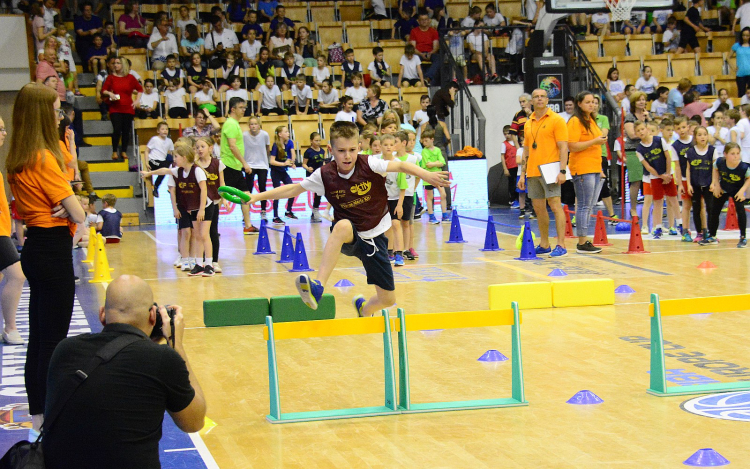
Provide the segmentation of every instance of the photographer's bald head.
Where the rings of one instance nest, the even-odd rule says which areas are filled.
[[[153,292],[146,282],[138,276],[130,275],[123,275],[114,279],[107,287],[105,303],[100,309],[100,320],[103,325],[115,323],[122,323],[134,326],[150,335],[156,320],[156,309],[153,305]]]

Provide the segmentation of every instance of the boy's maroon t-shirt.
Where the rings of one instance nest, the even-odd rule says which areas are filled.
[[[333,206],[335,221],[344,219],[349,220],[359,233],[374,229],[388,212],[387,201],[387,192],[385,186],[385,177],[373,171],[370,167],[368,161],[369,156],[359,154],[352,175],[348,180],[339,176],[335,160],[328,163],[320,169],[327,201]]]

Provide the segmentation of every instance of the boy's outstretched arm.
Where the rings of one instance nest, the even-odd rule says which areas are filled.
[[[286,199],[298,196],[299,195],[306,191],[300,184],[292,184],[278,187],[271,190],[259,193],[251,194],[251,200],[246,204],[251,204],[258,201],[267,200],[271,200]]]
[[[425,170],[414,164],[398,160],[394,160],[388,162],[387,171],[390,172],[401,172],[410,174],[421,179],[434,187],[448,187],[450,183],[448,180],[449,173],[445,171],[431,172]]]

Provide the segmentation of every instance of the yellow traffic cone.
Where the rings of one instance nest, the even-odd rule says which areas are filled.
[[[112,280],[110,273],[113,269],[109,268],[108,262],[104,245],[105,244],[101,234],[96,235],[97,241],[97,248],[96,252],[92,279],[89,280],[89,283],[98,283],[111,282]]]
[[[95,254],[98,246],[97,243],[98,239],[96,235],[96,228],[92,225],[90,228],[89,239],[87,249],[87,257],[83,262],[85,263],[94,264],[95,260]]]

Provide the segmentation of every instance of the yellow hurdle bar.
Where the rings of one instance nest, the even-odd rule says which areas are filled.
[[[405,316],[405,324],[407,331],[417,331],[433,329],[447,329],[480,327],[514,325],[514,313],[510,308],[505,310],[491,310],[419,314],[414,314]],[[396,331],[400,333],[400,322],[394,321],[396,327]]]
[[[707,297],[684,299],[660,300],[660,310],[661,316],[670,316],[709,313],[716,313],[734,311],[742,311],[750,309],[750,294],[734,295]],[[649,316],[654,317],[654,304],[649,304]]]
[[[352,335],[376,333],[384,334],[385,330],[385,324],[382,316],[374,316],[367,318],[355,318],[341,319],[319,320],[295,322],[277,323],[273,323],[275,340],[290,339],[296,339],[331,336]],[[268,340],[268,327],[263,327],[263,334],[264,340]]]

